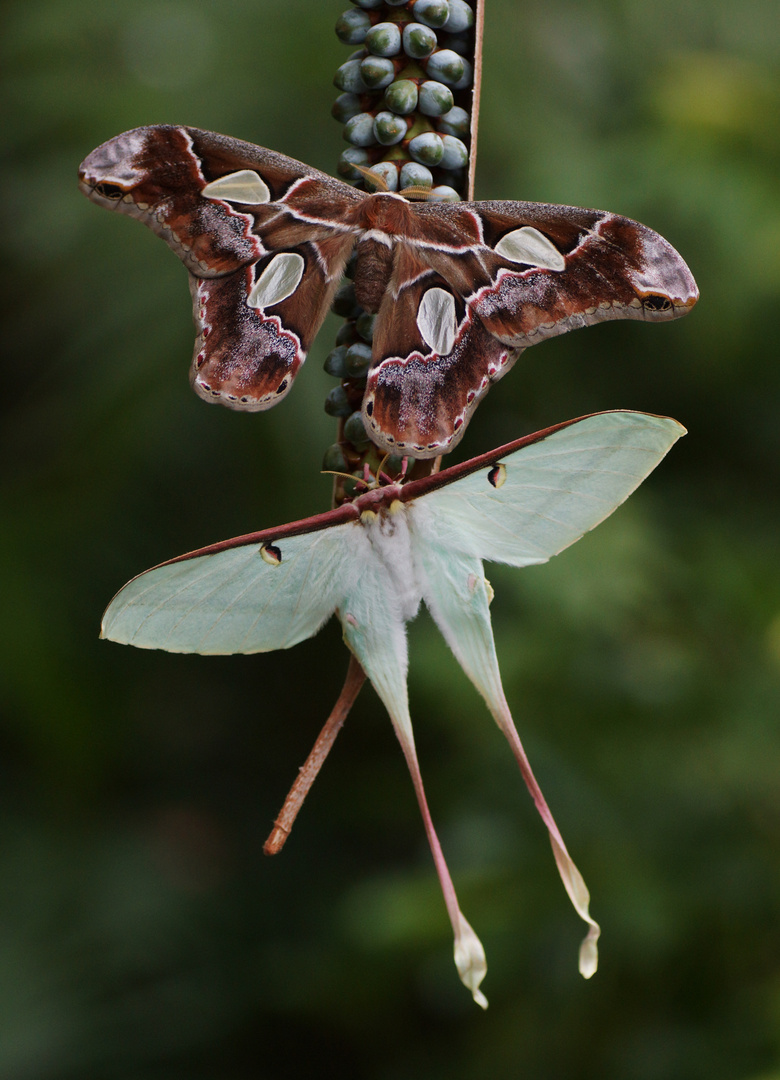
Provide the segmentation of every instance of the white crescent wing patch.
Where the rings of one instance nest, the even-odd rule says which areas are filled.
[[[282,252],[273,257],[263,271],[247,297],[247,304],[252,307],[264,309],[280,302],[294,293],[304,273],[304,260],[301,255],[293,252]]]
[[[566,263],[565,258],[549,239],[536,229],[530,226],[526,226],[507,233],[496,245],[494,250],[501,256],[514,262],[529,264],[541,268],[559,271],[565,269]]]
[[[457,332],[457,319],[454,297],[443,289],[434,287],[426,291],[420,303],[417,315],[417,325],[424,340],[437,355],[444,356],[451,352]]]
[[[270,202],[270,190],[260,176],[252,170],[242,170],[223,176],[209,183],[202,189],[201,194],[209,198],[250,205],[256,205]]]

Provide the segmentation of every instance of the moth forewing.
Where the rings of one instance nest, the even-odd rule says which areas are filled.
[[[343,600],[345,590],[354,573],[356,539],[352,522],[269,541],[250,541],[163,564],[136,577],[115,596],[103,616],[102,637],[139,647],[205,654],[254,653],[290,647],[315,634]]]
[[[521,566],[547,561],[611,514],[658,464],[685,429],[673,419],[632,412],[613,412],[594,415],[561,427],[531,443],[523,439],[498,450],[493,461],[462,475],[470,463],[438,474],[439,484],[424,482],[430,493],[424,500],[426,515],[419,520],[431,530],[431,542],[483,559]],[[499,464],[504,467],[504,480],[499,487],[491,481]],[[459,476],[452,483],[449,475]]]
[[[80,187],[93,201],[138,218],[164,239],[194,275],[194,310],[198,336],[191,380],[201,398],[239,410],[260,411],[277,403],[288,393],[329,307],[350,250],[358,246],[356,294],[378,314],[362,414],[373,439],[383,450],[419,458],[435,457],[455,447],[480,399],[509,369],[522,350],[556,334],[609,319],[626,318],[653,321],[685,315],[699,295],[686,263],[666,240],[639,223],[609,212],[522,202],[409,203],[397,192],[364,193],[297,161],[249,143],[193,128],[166,125],[134,129],[93,150],[80,167]]]

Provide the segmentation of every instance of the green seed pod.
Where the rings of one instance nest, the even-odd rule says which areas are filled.
[[[440,165],[442,169],[453,170],[465,168],[468,164],[468,150],[465,144],[459,139],[453,136],[447,135],[441,136],[444,150]]]
[[[456,190],[463,192],[465,190],[466,176],[466,169],[454,170],[448,170],[440,167],[437,171],[436,178],[438,184],[451,186]]]
[[[352,407],[349,403],[347,393],[343,386],[336,386],[328,394],[325,400],[324,409],[327,414],[333,417],[347,417],[353,412]]]
[[[371,363],[372,350],[370,345],[364,342],[356,342],[347,349],[345,354],[344,361],[347,377],[357,379],[365,378]]]
[[[444,152],[444,145],[440,136],[432,132],[427,132],[417,136],[410,141],[408,149],[411,157],[419,163],[431,167],[436,167],[440,162]]]
[[[389,455],[384,461],[383,471],[392,477],[398,476],[401,472],[403,465],[403,458],[398,455]]]
[[[369,445],[371,440],[366,432],[361,413],[355,410],[345,421],[343,430],[345,439],[357,448]]]
[[[340,479],[340,486],[345,499],[352,499],[359,491],[358,485],[362,483],[362,476],[357,473],[353,473],[350,479]],[[360,490],[366,490],[363,486]]]
[[[408,162],[403,165],[400,171],[399,179],[401,190],[413,187],[432,187],[433,183],[433,178],[430,170],[423,165],[413,162]]]
[[[371,343],[373,339],[374,329],[378,315],[363,311],[358,317],[355,324],[357,331],[365,342]]]
[[[346,345],[347,347],[357,341],[358,337],[355,327],[355,323],[349,320],[342,323],[337,332],[335,340],[336,346]]]
[[[355,94],[349,93],[342,93],[336,99],[333,104],[331,111],[332,116],[340,123],[345,123],[362,111],[360,100]]]
[[[416,82],[407,79],[393,81],[385,90],[384,103],[391,112],[400,115],[406,115],[414,112],[418,104],[418,88]]]
[[[465,0],[449,0],[449,17],[444,25],[447,32],[454,34],[462,33],[469,30],[474,24],[474,12]]]
[[[348,280],[341,283],[335,295],[332,305],[332,309],[335,314],[345,318],[356,318],[362,309],[356,299],[354,286],[352,282]]]
[[[369,163],[369,157],[367,152],[364,148],[351,147],[342,152],[338,161],[337,171],[340,176],[347,180],[354,181],[358,181],[362,179],[362,174],[351,166],[358,165],[368,167]]]
[[[336,22],[335,31],[338,38],[345,44],[362,44],[371,23],[370,17],[363,11],[351,9],[342,13]]]
[[[342,344],[333,349],[326,358],[323,366],[327,374],[339,379],[343,379],[347,377],[345,365],[345,358],[347,351],[347,346]]]
[[[470,88],[473,82],[473,66],[467,59],[461,58],[464,70],[462,76],[453,85],[453,89],[458,90],[462,90]]]
[[[452,50],[442,49],[431,55],[426,62],[425,67],[429,78],[439,81],[451,86],[456,84],[464,75],[464,59]]]
[[[453,187],[446,185],[439,185],[433,188],[429,197],[431,202],[448,202],[453,203],[462,201],[460,195]]]
[[[337,71],[333,81],[335,86],[341,90],[353,94],[362,94],[366,92],[368,88],[364,82],[360,73],[360,60],[356,59],[350,59],[340,66]]]
[[[468,32],[463,34],[448,34],[439,31],[439,44],[441,49],[448,49],[453,51],[462,57],[468,57],[474,52],[473,38]]]
[[[416,20],[431,27],[438,28],[444,26],[449,17],[450,11],[449,0],[416,0],[412,9]]]
[[[392,59],[374,56],[368,56],[360,64],[361,77],[370,90],[376,90],[385,88],[392,82],[395,76],[395,69]]]
[[[437,46],[437,37],[433,29],[420,23],[412,22],[405,26],[403,33],[403,49],[407,56],[418,59],[429,56]]]
[[[398,190],[398,165],[394,162],[380,161],[371,166],[371,172],[382,178],[386,185],[386,189],[393,192]],[[365,182],[373,187],[377,190],[382,190],[381,185],[371,185],[370,177],[364,177]]]
[[[422,83],[419,89],[419,111],[428,116],[441,116],[448,112],[453,106],[453,95],[451,90],[442,83],[434,80],[429,80]]]
[[[377,141],[383,145],[389,146],[401,142],[407,133],[408,126],[406,120],[388,111],[379,112],[374,121],[374,133]]]
[[[344,127],[343,136],[346,141],[357,147],[366,147],[376,145],[373,126],[374,117],[369,113],[359,113],[346,122]]]
[[[438,119],[436,126],[439,132],[443,134],[448,134],[463,139],[469,136],[470,128],[470,115],[466,110],[458,106],[455,106]]]
[[[325,452],[322,463],[322,470],[326,472],[340,472],[344,473],[348,471],[349,465],[341,447],[338,443],[333,443]]]
[[[366,34],[364,43],[369,52],[375,56],[386,57],[397,56],[401,51],[401,32],[399,27],[396,23],[382,22],[374,25]]]

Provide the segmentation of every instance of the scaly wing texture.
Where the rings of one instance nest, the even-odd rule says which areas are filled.
[[[212,654],[251,653],[290,647],[316,633],[341,602],[360,568],[359,555],[363,529],[353,521],[332,525],[333,515],[321,515],[328,523],[287,537],[282,530],[254,534],[161,565],[134,578],[113,598],[104,615],[101,636],[121,643],[176,652]]]
[[[610,412],[595,415],[563,425],[545,436],[522,440],[426,480],[417,481],[403,489],[402,498],[408,500],[423,495],[415,509],[415,527],[427,536],[427,541],[452,551],[518,566],[545,562],[609,516],[658,464],[685,429],[673,419],[632,412]]]
[[[295,160],[240,140],[193,128],[163,125],[134,129],[110,140],[93,151],[80,166],[80,187],[92,201],[136,218],[162,237],[190,270],[197,337],[190,380],[203,399],[250,411],[266,409],[287,393],[329,308],[355,238],[348,211],[365,198],[349,186]]]
[[[489,386],[509,370],[521,351],[501,343],[472,311],[453,281],[463,289],[474,287],[456,277],[455,270],[479,269],[479,262],[472,253],[437,260],[438,272],[429,265],[430,249],[400,241],[396,244],[393,277],[380,305],[373,343],[373,360],[363,404],[364,422],[376,442],[385,449],[421,458],[451,450],[463,433],[471,415]]]
[[[639,223],[615,214],[573,207],[514,202],[477,202],[455,205],[415,204],[409,233],[396,243],[392,276],[379,313],[364,405],[364,419],[376,442],[387,450],[424,458],[450,451],[462,436],[474,408],[493,383],[504,376],[524,349],[550,336],[610,319],[668,320],[686,314],[699,298],[696,284],[683,259],[663,237]]]

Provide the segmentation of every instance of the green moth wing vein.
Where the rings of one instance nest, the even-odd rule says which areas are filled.
[[[334,611],[346,612],[366,585],[365,566],[374,564],[386,577],[377,587],[391,607],[405,607],[413,579],[419,601],[429,585],[423,557],[428,544],[460,556],[521,566],[547,561],[607,517],[654,468],[685,429],[671,419],[630,412],[601,413],[546,430],[419,481],[376,488],[339,509],[288,525],[243,536],[190,553],[137,576],[115,596],[105,614],[101,636],[139,647],[214,654],[259,652],[289,647],[314,634]],[[281,556],[278,562],[261,557],[265,546],[274,546]],[[502,464],[503,481],[495,487],[488,474]]]
[[[488,1006],[480,985],[488,969],[482,944],[461,911],[426,801],[415,748],[406,685],[408,654],[405,626],[424,601],[466,675],[477,689],[507,740],[548,833],[561,880],[576,911],[589,927],[580,947],[579,970],[587,979],[597,970],[599,927],[590,914],[588,889],[569,853],[530,766],[503,693],[489,615],[492,591],[484,576],[482,559],[524,566],[546,562],[610,515],[658,464],[685,429],[672,419],[631,412],[608,412],[560,424],[418,481],[378,485],[338,509],[311,518],[213,545],[158,566],[134,578],[113,599],[104,615],[103,637],[141,647],[210,654],[262,652],[291,646],[313,635],[334,611],[339,616],[345,640],[387,708],[409,768],[454,934],[454,957],[459,976],[480,1006]]]

